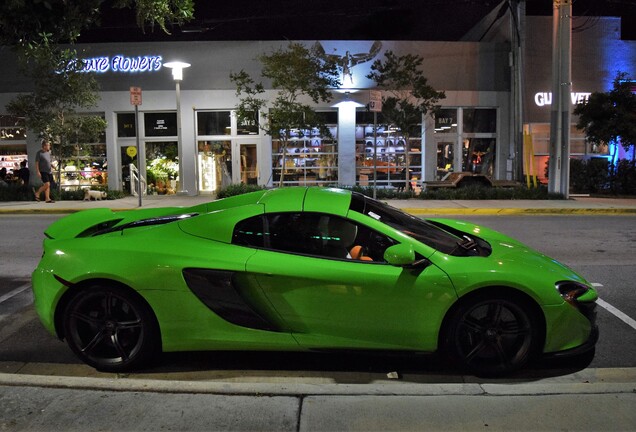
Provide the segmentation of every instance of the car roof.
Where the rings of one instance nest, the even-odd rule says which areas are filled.
[[[351,200],[351,191],[335,188],[313,187],[291,187],[287,188],[275,189],[269,191],[261,197],[258,203],[264,205],[265,213],[302,211],[311,212],[322,212],[345,216],[348,212]]]

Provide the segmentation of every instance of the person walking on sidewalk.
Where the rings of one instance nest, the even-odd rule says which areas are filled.
[[[41,192],[44,192],[46,204],[56,202],[50,198],[50,188],[53,180],[52,173],[50,146],[50,143],[46,140],[42,140],[42,149],[36,153],[35,162],[36,173],[43,183],[37,191],[33,189],[36,201],[40,201]]]

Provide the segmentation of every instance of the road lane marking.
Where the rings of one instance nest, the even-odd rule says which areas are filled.
[[[7,300],[21,293],[29,288],[30,288],[31,284],[27,283],[13,290],[8,293],[1,296],[0,297],[0,303],[2,303]]]
[[[633,319],[610,304],[606,302],[599,298],[596,303],[627,324],[631,327],[636,330],[636,320]]]
[[[626,314],[616,308],[615,307],[599,298],[598,298],[596,302],[598,305],[602,307],[633,328],[636,329],[636,320],[633,319]],[[592,286],[596,288],[599,287],[603,287],[603,284],[599,283],[591,283]]]

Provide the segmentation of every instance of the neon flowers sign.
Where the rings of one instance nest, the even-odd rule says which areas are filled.
[[[156,72],[162,68],[162,56],[147,56],[127,57],[120,55],[82,59],[84,66],[81,72],[105,73],[111,71],[113,72],[124,73]]]

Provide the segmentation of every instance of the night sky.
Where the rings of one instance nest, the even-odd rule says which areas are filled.
[[[99,28],[83,32],[79,42],[89,43],[102,42],[219,40],[406,40],[450,41],[458,40],[477,22],[499,4],[499,0],[258,0],[234,0],[226,2],[203,0],[195,0],[195,19],[185,26],[172,28],[169,36],[157,28],[141,30],[136,27],[134,13],[128,10],[113,10],[105,3],[102,22]],[[622,16],[623,39],[636,40],[636,0],[573,0],[573,15],[577,17],[598,16]],[[528,15],[552,15],[553,0],[527,0],[526,7]],[[576,18],[572,26],[577,25]]]

